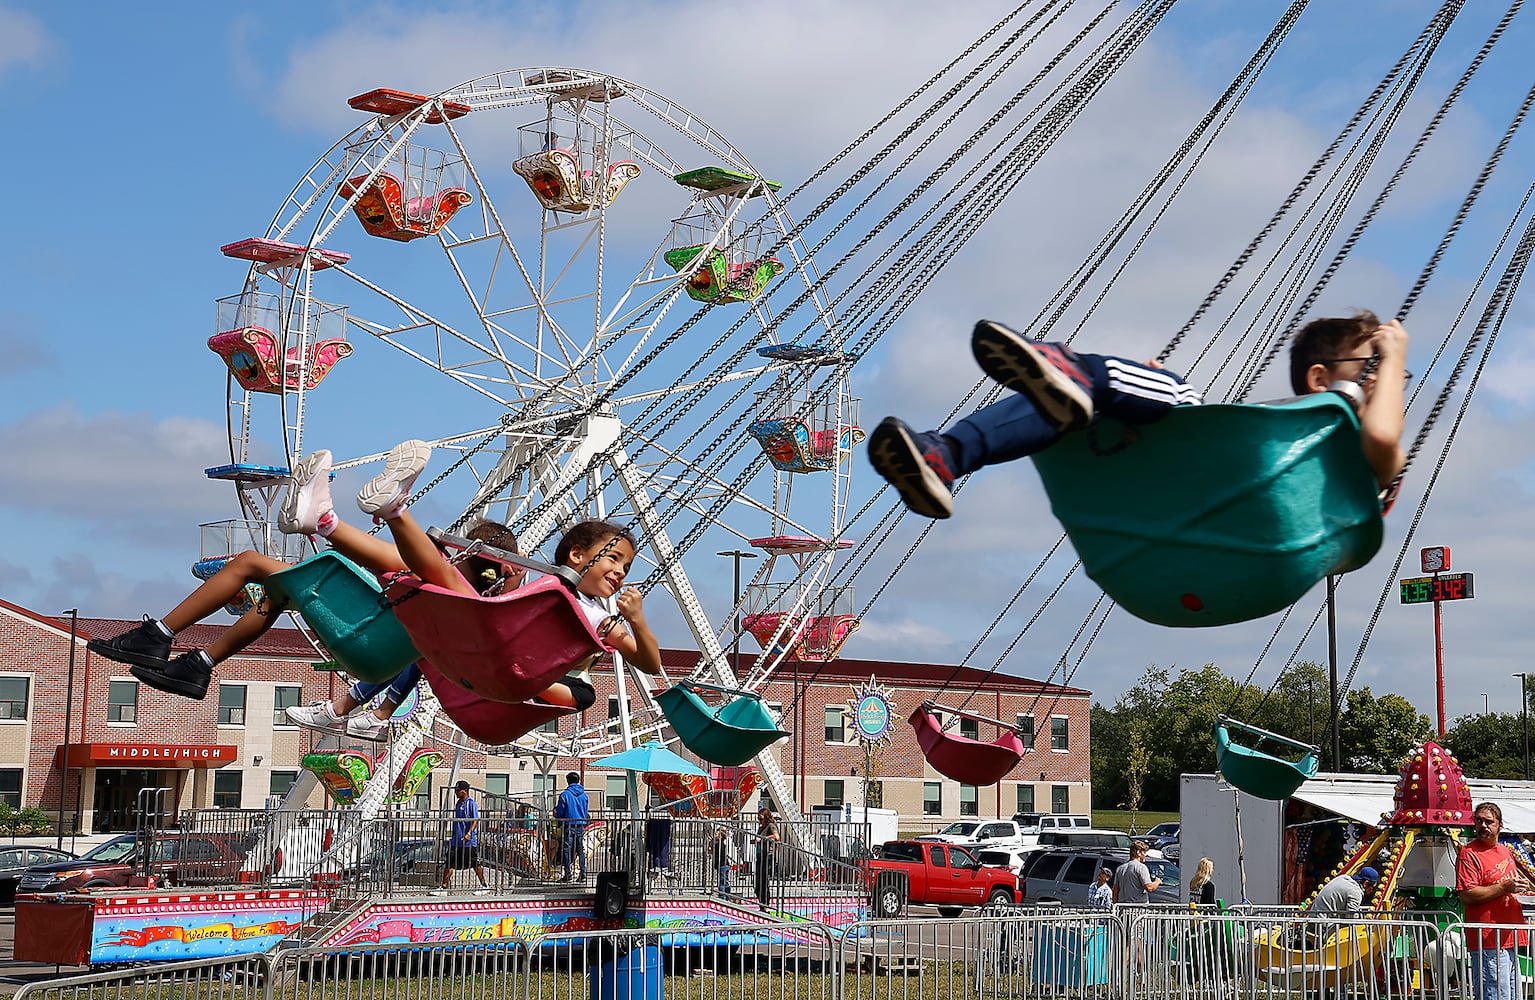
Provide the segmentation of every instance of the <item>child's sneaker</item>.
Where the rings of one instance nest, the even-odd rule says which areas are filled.
[[[1060,432],[1086,427],[1093,417],[1092,381],[1072,351],[1060,345],[1030,341],[1022,335],[998,323],[983,320],[976,324],[972,337],[972,350],[977,363],[991,379],[1028,397],[1041,415]]]
[[[312,535],[317,532],[320,518],[333,509],[330,490],[331,451],[322,449],[313,452],[301,460],[291,473],[287,495],[279,513],[278,526],[283,533]]]
[[[951,487],[955,479],[952,451],[941,434],[917,432],[892,415],[883,419],[868,439],[868,457],[875,470],[897,490],[907,507],[917,514],[936,519],[949,519],[953,511]]]
[[[294,724],[308,728],[337,733],[345,732],[347,718],[361,709],[357,709],[345,716],[335,713],[330,702],[319,702],[305,706],[292,706],[285,709],[285,715]]]
[[[111,639],[92,639],[86,644],[89,650],[114,661],[159,670],[165,667],[171,649],[171,639],[158,621],[147,616],[140,625]]]
[[[387,454],[384,471],[364,485],[357,498],[358,505],[363,512],[386,520],[399,514],[406,504],[415,480],[426,466],[433,449],[421,440],[407,440],[397,445]]]
[[[347,735],[354,738],[380,741],[388,738],[390,724],[388,720],[378,718],[374,713],[368,713],[351,718],[346,721],[345,728]]]
[[[150,687],[196,700],[204,700],[212,675],[213,663],[204,650],[198,649],[181,655],[156,668],[135,665],[129,669],[135,677]]]

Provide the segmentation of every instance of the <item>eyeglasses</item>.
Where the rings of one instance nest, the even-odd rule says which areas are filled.
[[[1372,356],[1365,357],[1353,357],[1326,359],[1320,359],[1318,363],[1328,366],[1348,362],[1357,362],[1368,363],[1376,359]],[[1404,380],[1410,380],[1415,376],[1411,371],[1404,371]]]

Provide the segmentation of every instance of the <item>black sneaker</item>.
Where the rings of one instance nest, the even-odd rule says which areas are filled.
[[[977,323],[972,334],[972,350],[977,363],[990,378],[1002,385],[1028,397],[1040,414],[1059,432],[1087,427],[1094,413],[1091,379],[1073,352],[1062,345],[1033,341],[999,323],[984,320]]]
[[[146,616],[142,624],[129,631],[109,639],[93,639],[88,642],[88,649],[111,660],[157,670],[163,670],[170,654],[171,640],[164,635],[156,621]]]
[[[885,417],[869,437],[867,451],[869,461],[878,473],[897,490],[906,506],[917,514],[934,519],[948,519],[953,513],[952,487],[955,479],[951,450],[941,434],[917,432],[896,417]]]
[[[204,700],[212,675],[212,663],[204,651],[199,649],[181,655],[157,668],[134,666],[129,669],[135,677],[150,687],[196,700]]]

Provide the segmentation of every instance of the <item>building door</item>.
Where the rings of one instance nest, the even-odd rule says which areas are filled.
[[[179,796],[179,772],[135,769],[97,768],[95,782],[95,832],[127,832],[135,829],[138,821],[139,796],[142,789],[165,787],[172,789],[167,806],[173,809]]]

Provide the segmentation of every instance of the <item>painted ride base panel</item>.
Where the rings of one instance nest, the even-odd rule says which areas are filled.
[[[416,892],[381,895],[312,945],[331,947],[352,944],[533,939],[543,935],[639,927],[675,930],[660,943],[677,946],[718,941],[712,929],[731,925],[810,922],[835,927],[854,925],[868,916],[867,894],[826,893],[775,900],[772,909],[759,909],[754,898],[679,894],[632,900],[623,919],[606,921],[594,918],[591,892],[552,885],[548,893],[522,889],[482,898],[469,892],[434,898]],[[63,964],[173,961],[268,952],[328,908],[330,895],[315,889],[230,890],[185,892],[118,891],[21,898],[16,907],[16,960]],[[783,940],[797,936],[786,929]]]

